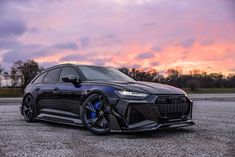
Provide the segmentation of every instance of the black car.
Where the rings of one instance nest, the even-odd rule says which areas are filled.
[[[154,130],[161,128],[178,127],[193,125],[192,116],[192,102],[187,96],[185,92],[180,89],[167,85],[155,83],[136,81],[118,70],[113,68],[93,66],[68,64],[64,64],[51,67],[47,69],[34,78],[26,88],[22,103],[20,110],[26,121],[31,122],[35,120],[41,120],[69,124],[80,126],[85,126],[87,129],[96,134],[105,134],[111,132],[134,132]]]

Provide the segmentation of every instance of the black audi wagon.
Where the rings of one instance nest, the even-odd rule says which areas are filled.
[[[62,64],[48,68],[42,72],[31,81],[25,90],[25,94],[20,109],[21,113],[27,122],[32,122],[36,120],[41,120],[81,126],[85,126],[87,129],[96,134],[106,134],[110,132],[135,132],[155,130],[161,128],[180,127],[194,125],[192,118],[192,110],[193,104],[184,91],[172,86],[156,83],[137,81],[128,76],[116,69],[108,67],[93,66],[87,65]]]

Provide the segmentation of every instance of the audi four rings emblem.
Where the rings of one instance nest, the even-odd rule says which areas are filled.
[[[176,103],[180,101],[182,99],[180,97],[174,96],[169,96],[169,101],[173,103]]]

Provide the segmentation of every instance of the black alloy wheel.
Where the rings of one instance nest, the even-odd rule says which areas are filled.
[[[24,99],[22,106],[22,111],[25,121],[30,122],[34,121],[35,112],[34,103],[33,99],[31,95],[27,95]]]
[[[110,131],[110,123],[109,114],[111,114],[111,109],[106,97],[100,94],[92,94],[86,99],[83,105],[83,110],[82,117],[83,125],[90,131],[95,134],[102,135],[108,134]]]

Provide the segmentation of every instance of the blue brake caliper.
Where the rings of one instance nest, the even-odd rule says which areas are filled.
[[[99,102],[97,102],[93,105],[96,111],[101,107],[101,103]],[[90,118],[92,119],[97,117],[97,116],[96,112],[90,112]]]

